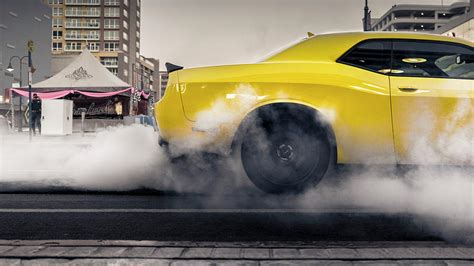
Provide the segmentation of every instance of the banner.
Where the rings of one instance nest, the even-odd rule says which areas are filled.
[[[31,94],[36,93],[40,99],[56,99],[64,97],[70,94],[78,93],[89,97],[100,98],[102,98],[109,97],[121,94],[129,91],[133,92],[134,88],[131,87],[129,88],[118,91],[112,92],[91,92],[76,90],[66,90],[54,92],[31,92],[33,93]],[[24,97],[29,97],[29,95],[28,91],[26,91],[18,89],[10,88],[11,92],[14,92]],[[149,95],[143,92],[142,91],[142,95],[147,99]]]

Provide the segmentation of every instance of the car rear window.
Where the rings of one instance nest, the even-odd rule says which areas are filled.
[[[392,41],[388,40],[368,40],[370,41],[365,41],[357,45],[346,53],[346,54],[337,61],[340,62],[361,68],[377,72],[384,74],[388,74],[390,72],[391,58],[391,51]]]

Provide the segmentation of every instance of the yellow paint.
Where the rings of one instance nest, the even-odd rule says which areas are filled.
[[[156,105],[155,114],[160,130],[160,134],[165,140],[174,141],[202,137],[208,133],[192,130],[201,113],[215,107],[217,102],[229,107],[229,111],[235,114],[231,127],[213,141],[228,144],[232,142],[235,130],[246,115],[257,108],[268,104],[285,102],[302,104],[320,111],[330,123],[334,131],[337,143],[338,163],[394,163],[398,160],[409,163],[405,150],[410,149],[403,140],[408,119],[404,112],[413,109],[422,101],[430,106],[442,105],[436,113],[440,118],[453,107],[455,100],[460,97],[473,98],[473,80],[455,80],[390,77],[381,73],[377,73],[335,62],[348,50],[361,41],[374,38],[435,40],[461,43],[472,47],[474,44],[458,39],[442,36],[402,33],[345,33],[314,36],[260,63],[187,69],[171,73],[167,90],[163,99]],[[418,86],[419,92],[400,92],[396,86]],[[240,91],[242,87],[249,88],[247,92]],[[244,104],[234,104],[241,100]],[[394,125],[392,124],[392,105]]]

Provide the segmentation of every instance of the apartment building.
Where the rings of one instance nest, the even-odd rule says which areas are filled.
[[[136,79],[136,76],[148,72],[153,73],[159,66],[149,60],[145,63],[140,52],[141,14],[141,0],[44,0],[52,7],[52,41],[51,48],[53,56],[52,61],[52,72],[57,73],[85,48],[89,49],[109,71],[116,75],[121,79],[135,87],[140,88],[142,77]],[[148,77],[146,85],[143,89],[148,90],[153,90],[153,79]]]

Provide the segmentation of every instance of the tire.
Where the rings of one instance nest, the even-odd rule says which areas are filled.
[[[331,163],[331,145],[326,131],[323,125],[317,122],[314,115],[307,112],[299,112],[289,109],[277,109],[267,108],[259,111],[255,119],[251,119],[242,137],[241,144],[241,160],[245,171],[249,178],[257,187],[265,192],[274,194],[291,193],[298,193],[319,183],[326,173]]]

